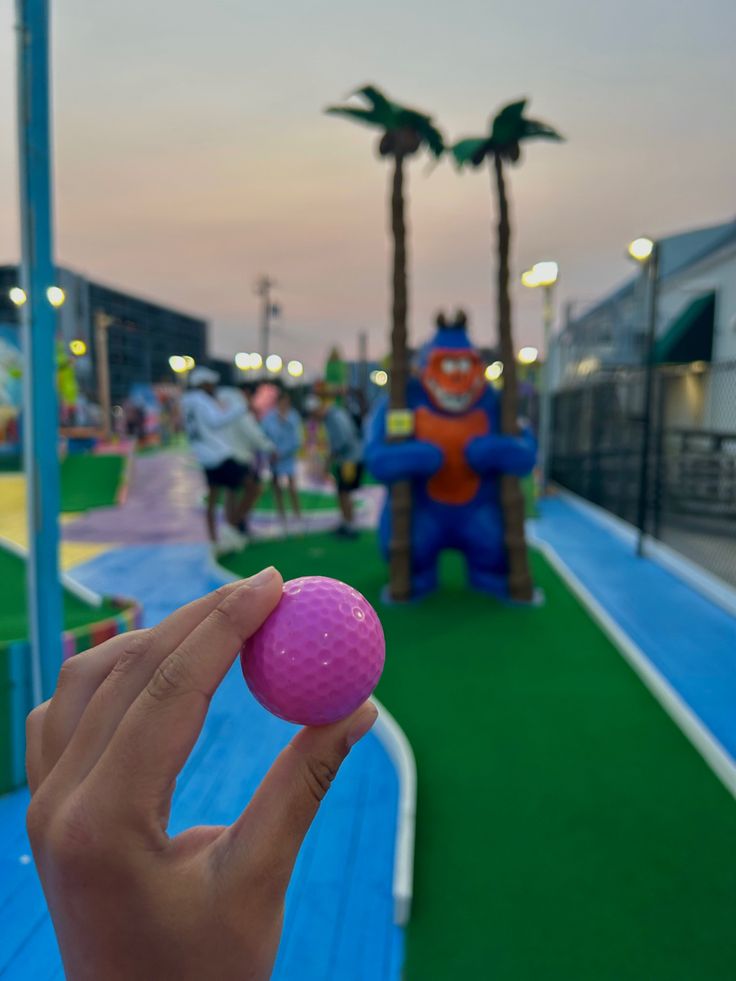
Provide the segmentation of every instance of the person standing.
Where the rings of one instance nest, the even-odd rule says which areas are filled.
[[[293,407],[289,393],[282,389],[278,397],[276,407],[263,419],[263,428],[266,435],[274,445],[275,451],[272,461],[272,483],[274,496],[280,519],[285,532],[288,531],[287,516],[281,481],[285,480],[293,512],[298,525],[302,521],[296,479],[296,456],[303,443],[303,437],[301,417]]]
[[[249,516],[261,492],[260,468],[262,457],[271,458],[276,450],[273,442],[267,437],[252,410],[249,395],[243,388],[220,388],[217,393],[219,402],[227,409],[236,405],[243,405],[245,409],[244,413],[225,426],[222,431],[223,438],[230,445],[232,456],[242,468],[242,481],[237,513],[235,517],[238,531],[245,536],[249,535]]]
[[[323,423],[329,443],[329,461],[337,486],[341,520],[336,531],[337,536],[352,538],[358,534],[354,524],[354,513],[353,494],[360,487],[363,472],[362,453],[362,441],[354,421],[346,409],[336,403],[329,403],[313,393],[305,400],[305,407],[310,414]]]
[[[243,467],[233,458],[231,446],[223,435],[224,428],[245,413],[246,407],[244,400],[225,409],[216,399],[216,390],[219,374],[210,368],[197,366],[189,375],[189,388],[182,397],[183,420],[190,446],[204,473],[208,488],[206,519],[209,538],[216,554],[242,549],[246,542],[237,529],[239,495],[244,479]],[[216,516],[217,505],[221,489],[225,494],[225,520],[218,532]]]

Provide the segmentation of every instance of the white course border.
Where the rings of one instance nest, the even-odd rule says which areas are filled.
[[[83,601],[94,607],[99,607],[103,601],[103,597],[99,594],[80,583],[69,574],[65,572],[60,572],[60,580],[64,587]],[[12,554],[27,560],[28,550],[24,547],[19,545],[15,542],[0,535],[0,547],[4,548]]]
[[[413,893],[413,877],[416,812],[416,788],[417,782],[415,758],[407,737],[394,718],[375,697],[373,701],[379,712],[373,731],[395,767],[399,783],[399,795],[396,830],[393,883],[394,921],[398,926],[405,926],[410,918]]]
[[[644,540],[644,554],[731,615],[736,616],[736,590],[671,547],[647,535]],[[591,502],[566,489],[559,487],[555,489],[559,497],[576,509],[613,533],[622,541],[634,549],[638,540],[638,531],[634,526]]]
[[[563,561],[553,547],[533,533],[530,537],[530,544],[539,549],[558,574],[591,615],[656,699],[730,793],[736,798],[736,761],[721,744],[645,655],[580,581]]]

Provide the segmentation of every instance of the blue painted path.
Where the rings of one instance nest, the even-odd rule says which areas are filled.
[[[541,514],[535,529],[540,538],[549,543],[568,567],[646,656],[705,725],[730,756],[736,760],[736,619],[652,560],[637,557],[632,547],[595,519],[561,498],[549,498],[542,503]]]
[[[399,977],[402,959],[402,931],[393,925],[392,881],[398,786],[395,772],[378,740],[370,735],[356,746],[343,767],[314,823],[301,852],[287,898],[283,938],[273,978],[277,981],[382,981]],[[199,823],[229,823],[241,812],[270,764],[296,728],[269,715],[248,695],[237,663],[216,694],[200,738],[178,782],[172,810],[171,833]],[[63,978],[58,952],[24,830],[27,790],[0,797],[0,923],[0,977],[9,981]],[[115,549],[74,570],[75,578],[99,592],[131,596],[144,602],[147,625],[153,624],[177,607],[220,584],[203,544],[128,546]]]

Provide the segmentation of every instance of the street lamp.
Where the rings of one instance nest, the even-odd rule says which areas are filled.
[[[298,378],[302,376],[304,372],[304,367],[301,361],[297,360],[289,360],[287,367],[287,371],[290,376],[294,378]]]
[[[19,307],[26,303],[27,299],[27,293],[21,288],[16,286],[11,288],[8,294],[11,301],[14,305]]]
[[[234,362],[237,368],[243,371],[251,370],[251,355],[244,352],[238,352],[234,358]]]
[[[87,351],[87,345],[83,339],[74,339],[69,342],[69,348],[72,354],[77,357],[81,357],[85,355]]]
[[[518,354],[518,359],[521,364],[526,365],[530,365],[537,361],[539,356],[539,352],[537,348],[532,346],[526,346],[521,348]]]
[[[488,381],[492,382],[499,379],[503,372],[503,365],[501,361],[495,361],[487,366],[485,370],[485,376]]]
[[[260,370],[263,365],[263,360],[262,355],[256,352],[250,353],[250,368],[254,370]]]
[[[655,243],[650,239],[646,237],[641,237],[632,241],[628,247],[628,252],[631,257],[640,262],[645,262],[650,258],[655,249]]]
[[[183,374],[188,370],[187,367],[186,357],[179,355],[173,355],[168,359],[169,365],[173,372],[177,374]]]
[[[523,273],[521,279],[523,285],[530,288],[543,287],[543,319],[544,361],[541,372],[540,433],[539,447],[540,455],[540,478],[541,492],[546,493],[549,471],[551,404],[550,354],[550,337],[554,316],[554,288],[559,276],[559,267],[555,261],[545,260],[534,264],[531,268]]]
[[[283,364],[283,360],[279,355],[271,354],[266,359],[266,369],[273,374],[277,374],[282,370]]]
[[[57,286],[50,286],[46,291],[46,295],[49,302],[55,308],[61,307],[65,301],[66,297],[65,291],[61,288]]]
[[[628,247],[628,254],[641,265],[647,287],[647,323],[644,358],[644,398],[637,514],[637,525],[639,532],[637,544],[637,556],[643,556],[649,504],[649,476],[650,434],[653,405],[654,359],[654,348],[655,344],[659,277],[659,248],[655,241],[647,237],[640,237],[631,242]]]
[[[388,381],[388,373],[382,369],[371,371],[370,375],[370,379],[377,387],[384,387]]]

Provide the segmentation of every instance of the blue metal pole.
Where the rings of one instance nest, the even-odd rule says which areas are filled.
[[[52,218],[49,68],[49,19],[48,0],[17,0],[18,65],[18,112],[21,244],[22,249],[21,284],[28,297],[21,309],[24,362],[24,466],[27,483],[28,545],[27,575],[29,624],[32,649],[31,677],[35,704],[52,696],[62,658],[62,598],[59,577],[59,542],[58,519],[60,491],[58,452],[58,408],[55,360],[56,312],[47,299],[47,289],[55,283]]]

